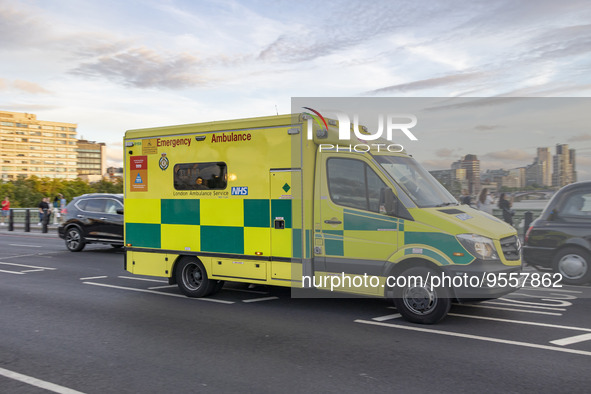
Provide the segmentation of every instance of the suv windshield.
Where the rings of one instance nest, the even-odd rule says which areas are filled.
[[[419,208],[429,207],[438,207],[458,204],[457,200],[428,172],[422,167],[411,157],[374,155],[374,158],[385,170],[404,190]]]

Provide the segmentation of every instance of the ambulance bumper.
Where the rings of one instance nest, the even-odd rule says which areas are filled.
[[[458,265],[442,267],[444,274],[450,276],[452,284],[451,288],[455,297],[459,302],[498,298],[515,291],[519,289],[522,269],[521,265],[517,266],[507,266],[498,261],[492,262],[477,260],[470,264],[465,266]]]

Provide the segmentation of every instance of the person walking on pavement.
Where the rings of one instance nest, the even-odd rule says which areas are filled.
[[[66,214],[66,208],[67,202],[65,197],[61,193],[59,194],[60,200],[60,205],[59,209],[60,215],[60,222],[63,222],[64,215]]]
[[[478,209],[483,211],[491,215],[493,214],[493,208],[494,202],[493,198],[489,195],[488,190],[487,188],[483,188],[480,194],[478,199],[477,204]]]
[[[59,208],[60,205],[59,196],[55,196],[52,203],[52,209],[55,213],[54,214],[53,224],[56,225],[57,225],[60,217],[60,213]]]
[[[513,226],[513,217],[515,213],[511,208],[512,206],[512,199],[510,200],[506,198],[506,194],[505,193],[501,193],[498,203],[498,207],[502,210],[502,213],[504,221],[512,226]]]
[[[40,220],[37,226],[41,226],[44,221],[49,219],[49,215],[51,212],[49,202],[49,198],[47,197],[43,197],[38,207],[39,209],[39,216]]]
[[[471,206],[471,197],[467,189],[463,189],[462,191],[462,195],[460,199],[461,204],[465,204],[466,205]]]
[[[10,211],[10,203],[9,198],[7,195],[3,201],[2,200],[1,207],[1,214],[2,212],[0,225],[4,226],[6,218],[8,218]]]

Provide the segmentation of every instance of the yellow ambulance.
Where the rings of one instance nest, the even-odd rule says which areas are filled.
[[[328,123],[312,122],[308,113],[131,130],[125,133],[125,269],[134,274],[166,277],[188,297],[205,297],[218,291],[226,281],[304,288],[316,288],[353,294],[385,297],[393,300],[400,313],[409,321],[434,324],[445,316],[454,300],[495,298],[515,290],[519,286],[513,281],[521,271],[521,245],[514,228],[487,214],[458,203],[439,183],[410,156],[389,141],[372,144],[356,137],[355,144],[345,144],[338,138],[339,123],[333,120]],[[425,279],[411,282],[410,277]]]

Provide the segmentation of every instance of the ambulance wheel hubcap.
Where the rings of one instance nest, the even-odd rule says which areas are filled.
[[[186,287],[192,290],[197,290],[201,286],[203,278],[203,274],[201,270],[197,264],[190,264],[184,267],[183,277],[183,281]]]
[[[414,313],[419,314],[425,314],[429,313],[434,310],[437,304],[437,297],[435,293],[424,287],[414,287],[410,288],[406,288],[403,294],[403,298],[405,306]]]

